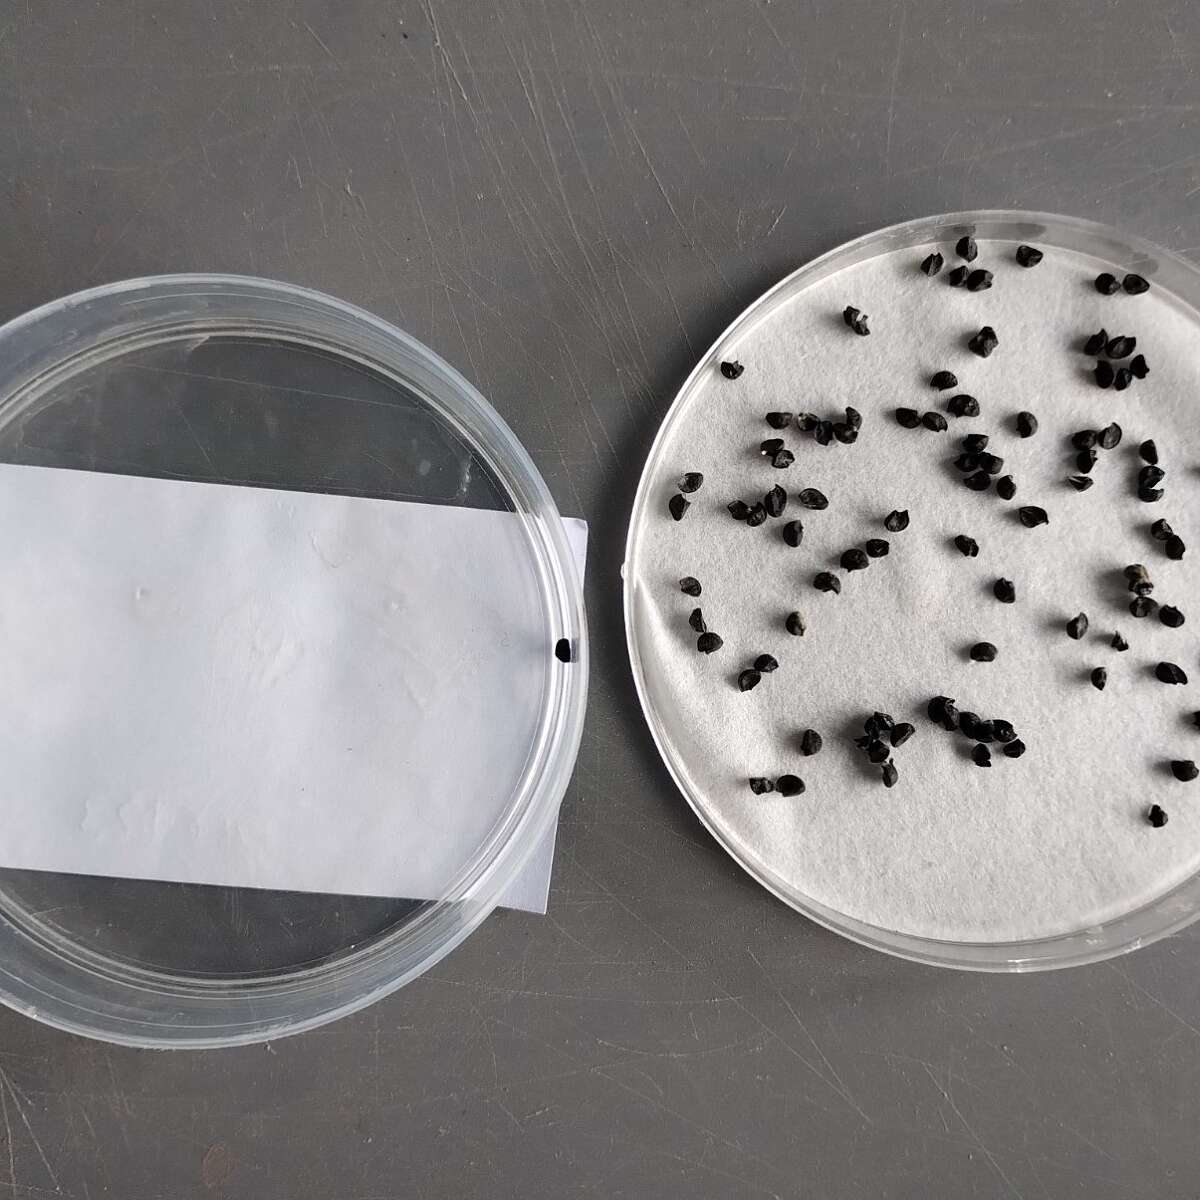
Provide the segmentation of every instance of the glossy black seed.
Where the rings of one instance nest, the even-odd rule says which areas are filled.
[[[1105,389],[1111,387],[1115,377],[1115,373],[1111,364],[1106,360],[1101,360],[1096,363],[1093,373],[1095,381],[1098,386]]]
[[[955,547],[966,557],[976,557],[980,551],[977,542],[972,538],[966,535],[960,534],[955,536],[954,541]]]
[[[1036,434],[1038,430],[1038,422],[1036,416],[1030,412],[1024,411],[1017,414],[1016,423],[1017,433],[1023,438],[1027,438]]]
[[[779,518],[785,510],[787,502],[787,493],[781,486],[775,485],[764,496],[763,503],[768,515],[773,518]]]
[[[774,411],[766,414],[766,422],[772,429],[781,430],[787,428],[793,418],[791,413],[779,411]]]
[[[993,283],[993,276],[990,271],[983,269],[977,269],[970,272],[966,282],[967,289],[972,292],[977,292],[990,289]]]
[[[879,711],[875,711],[869,719],[875,727],[883,731],[891,730],[895,723],[893,717],[888,713]]]
[[[916,732],[915,728],[911,723],[905,722],[901,722],[894,725],[890,732],[890,741],[893,748],[898,748],[910,739]]]
[[[1146,464],[1139,470],[1138,481],[1139,488],[1155,488],[1165,477],[1166,472],[1162,467],[1152,464]]]
[[[694,631],[700,634],[706,633],[708,630],[700,607],[696,607],[692,611],[688,619],[689,624]]]
[[[814,413],[807,412],[797,414],[794,420],[796,428],[803,432],[810,433],[816,430],[821,421]]]
[[[1145,358],[1142,354],[1137,354],[1131,360],[1129,364],[1129,369],[1134,378],[1139,379],[1144,379],[1151,372]]]
[[[941,723],[947,715],[948,710],[954,710],[954,699],[944,696],[937,696],[930,701],[927,707],[927,714],[932,721]]]
[[[993,593],[996,599],[1003,603],[1010,604],[1014,603],[1016,599],[1016,591],[1015,586],[1012,581],[1005,578],[998,578],[993,585]]]
[[[1048,524],[1048,515],[1044,509],[1038,506],[1029,505],[1018,508],[1018,517],[1021,524],[1027,528],[1034,528],[1038,526]]]
[[[947,410],[957,418],[974,418],[979,416],[981,410],[978,400],[966,393],[953,397],[947,404]]]
[[[978,254],[978,248],[975,239],[970,235],[965,235],[955,243],[955,251],[958,256],[969,262],[973,262],[976,258]]]
[[[975,725],[973,729],[972,735],[975,740],[980,742],[989,743],[995,741],[995,723],[990,720],[980,720]]]
[[[789,450],[785,448],[776,452],[771,459],[771,467],[778,469],[784,469],[791,466],[794,461],[794,454]]]
[[[1132,616],[1139,619],[1144,618],[1154,613],[1158,607],[1157,602],[1148,596],[1138,596],[1130,603],[1129,610]]]
[[[863,549],[851,548],[843,552],[840,559],[840,564],[843,570],[850,572],[866,569],[869,565],[870,559]]]
[[[784,448],[784,441],[780,438],[769,438],[760,443],[760,453],[763,457],[770,458]]]
[[[915,410],[910,408],[900,407],[895,410],[895,417],[897,421],[902,427],[910,429],[915,428],[921,423],[921,418],[920,413]]]
[[[570,663],[572,660],[572,649],[570,640],[566,638],[562,638],[557,640],[555,647],[555,657],[560,661],[564,663]]]
[[[727,380],[735,380],[743,373],[744,367],[740,362],[734,360],[720,362],[720,372]]]
[[[841,592],[841,586],[840,579],[834,574],[830,572],[820,572],[814,577],[813,585],[817,590],[837,594]]]
[[[1114,389],[1118,391],[1125,390],[1131,385],[1133,378],[1132,372],[1126,367],[1119,367],[1114,374],[1113,385]]]
[[[1109,336],[1105,328],[1101,328],[1100,330],[1088,337],[1084,344],[1083,349],[1083,353],[1093,356],[1097,356],[1102,353],[1109,340]]]
[[[694,577],[687,576],[680,579],[679,584],[680,591],[689,596],[693,597],[697,597],[701,595],[702,589],[700,582]]]
[[[1164,809],[1156,803],[1151,805],[1146,813],[1146,819],[1151,826],[1155,828],[1160,828],[1166,825],[1168,821],[1168,815]]]
[[[893,510],[884,518],[884,528],[893,533],[902,531],[908,528],[910,518],[907,510]]]
[[[994,475],[998,474],[1003,470],[1004,462],[1003,458],[986,451],[978,455],[979,461],[979,467],[986,473],[990,475]]]
[[[1006,720],[1001,719],[997,719],[992,722],[995,741],[1005,745],[1016,740],[1016,733],[1011,723]]]
[[[1142,581],[1149,579],[1149,573],[1144,564],[1135,563],[1129,565],[1124,568],[1123,573],[1125,579],[1130,586]]]
[[[1026,748],[1025,743],[1018,738],[1004,745],[1003,750],[1003,754],[1007,757],[1015,759],[1021,757],[1025,752]]]
[[[825,510],[828,506],[828,500],[822,492],[815,488],[806,488],[798,493],[797,500],[803,507],[813,510]]]
[[[804,731],[800,739],[800,748],[802,755],[811,756],[819,753],[823,745],[823,740],[820,734],[815,730],[810,728]]]
[[[806,625],[803,616],[797,611],[790,612],[785,621],[785,627],[788,633],[794,636],[803,636],[806,631]]]
[[[1090,677],[1091,682],[1094,688],[1103,691],[1106,685],[1108,676],[1106,668],[1102,667],[1097,667],[1092,670]]]
[[[1165,546],[1165,551],[1168,558],[1177,561],[1183,558],[1186,551],[1185,542],[1177,535],[1172,535],[1166,539]]]
[[[976,662],[985,662],[989,663],[995,660],[997,656],[997,650],[995,646],[988,642],[979,642],[972,646],[969,652],[970,658]]]
[[[727,509],[735,520],[740,521],[745,521],[748,517],[750,513],[750,506],[741,500],[734,500],[727,505]]]
[[[760,526],[767,520],[767,516],[765,507],[761,502],[757,502],[751,506],[745,522],[749,527],[754,528]]]
[[[1155,669],[1156,677],[1163,683],[1176,685],[1188,683],[1188,678],[1185,672],[1177,665],[1166,661],[1158,663]]]
[[[1154,465],[1158,465],[1159,457],[1156,444],[1152,439],[1148,439],[1139,445],[1139,454],[1146,463]]]
[[[990,768],[992,764],[991,753],[988,747],[983,744],[978,744],[972,748],[971,754],[972,759],[977,766],[982,767]]]
[[[680,521],[683,517],[690,505],[689,501],[681,494],[678,493],[671,496],[668,507],[670,514],[675,521]]]
[[[1148,503],[1160,502],[1164,495],[1164,490],[1157,488],[1151,488],[1139,487],[1137,491],[1138,500]]]
[[[953,464],[959,472],[967,473],[975,471],[979,469],[979,455],[977,454],[964,452],[955,459]]]
[[[923,414],[921,418],[921,422],[925,429],[935,432],[943,432],[947,430],[948,424],[944,416],[938,412],[930,411]]]
[[[1086,634],[1089,627],[1089,621],[1086,613],[1081,612],[1066,623],[1066,631],[1069,637],[1075,640],[1081,640]]]
[[[1108,450],[1114,449],[1122,441],[1123,431],[1119,424],[1113,422],[1100,431],[1098,442],[1101,449]]]
[[[856,335],[865,336],[869,335],[868,317],[853,306],[847,306],[843,311],[843,321]]]
[[[1016,487],[1015,482],[1011,476],[1005,475],[996,481],[996,490],[1000,497],[1006,501],[1013,499],[1016,493]]]
[[[1099,437],[1099,431],[1092,429],[1080,430],[1073,434],[1071,439],[1073,447],[1081,452],[1092,448],[1097,444]]]
[[[989,441],[989,435],[981,433],[972,433],[964,436],[961,441],[962,448],[965,452],[973,454],[980,454],[987,448]]]
[[[1200,771],[1194,761],[1188,760],[1175,760],[1170,763],[1173,776],[1181,782],[1188,782],[1193,781],[1200,775]]]
[[[758,685],[761,680],[761,673],[757,670],[748,668],[740,672],[737,679],[737,684],[740,691],[744,693],[753,689]]]
[[[698,472],[687,472],[678,481],[677,486],[679,491],[683,493],[694,493],[701,487],[704,481],[704,477],[702,473]]]
[[[871,742],[867,749],[867,756],[869,761],[874,764],[884,764],[890,757],[890,749],[886,744],[878,740]]]
[[[895,786],[899,779],[898,770],[894,763],[889,761],[883,764],[881,771],[881,778],[884,786],[890,789]]]
[[[960,729],[963,734],[968,737],[972,737],[980,722],[978,714],[968,710],[959,714]]]
[[[923,273],[930,277],[934,277],[942,270],[944,263],[944,259],[941,253],[937,252],[933,252],[926,257],[922,262],[920,268]]]
[[[1134,295],[1142,294],[1148,291],[1150,286],[1149,282],[1139,274],[1133,273],[1128,273],[1123,277],[1122,285],[1127,294]]]
[[[1128,650],[1129,646],[1128,642],[1119,631],[1115,631],[1111,640],[1110,644],[1112,648],[1119,652],[1123,652]]]
[[[1177,628],[1181,626],[1185,623],[1185,617],[1181,610],[1174,606],[1170,605],[1162,605],[1159,610],[1159,618],[1162,624],[1170,628]]]
[[[978,356],[986,358],[996,349],[999,343],[998,338],[993,328],[989,326],[984,326],[969,339],[967,345],[969,350]]]
[[[867,554],[872,558],[879,558],[887,556],[890,551],[890,545],[886,540],[877,538],[867,539],[864,545]]]
[[[790,797],[804,793],[805,787],[803,780],[792,774],[786,774],[779,777],[776,782],[776,789],[781,796]]]
[[[1111,338],[1106,344],[1105,351],[1110,359],[1122,359],[1130,356],[1136,347],[1136,337],[1124,335],[1119,335]]]
[[[1022,244],[1017,247],[1015,254],[1016,263],[1024,268],[1031,268],[1037,265],[1042,261],[1044,256],[1043,252],[1036,248],[1026,244]]]
[[[944,390],[955,387],[959,384],[956,374],[948,370],[939,370],[930,378],[930,386],[938,390]]]
[[[832,431],[834,439],[841,444],[852,444],[856,442],[858,438],[858,430],[843,422],[833,423]]]
[[[723,645],[723,639],[718,635],[712,631],[708,631],[700,636],[697,641],[697,650],[702,653],[706,654],[710,654],[720,649]]]
[[[971,490],[978,492],[986,491],[991,485],[992,477],[983,471],[979,471],[964,478],[964,485]]]
[[[847,406],[845,409],[845,424],[854,430],[860,429],[862,424],[862,416],[860,412],[853,407]]]
[[[1069,484],[1076,490],[1080,492],[1085,491],[1093,486],[1094,480],[1088,476],[1076,475],[1068,478]]]
[[[758,656],[755,660],[753,665],[754,669],[762,674],[771,673],[778,669],[779,665],[778,661],[770,654],[765,653]]]
[[[750,789],[754,795],[762,795],[770,793],[775,790],[775,786],[773,782],[767,778],[757,777],[751,777],[748,781]]]
[[[1105,272],[1098,275],[1094,281],[1094,285],[1097,291],[1104,295],[1112,295],[1119,291],[1121,286],[1118,280],[1110,273]]]
[[[965,285],[969,274],[969,269],[964,266],[957,266],[947,273],[947,281],[951,287],[961,287]]]
[[[804,531],[802,523],[797,520],[787,522],[783,527],[782,532],[783,539],[788,546],[794,548],[799,547],[803,539]]]
[[[1075,460],[1076,468],[1080,473],[1089,474],[1094,467],[1098,457],[1095,449],[1081,450],[1077,455]]]
[[[814,439],[819,445],[826,446],[830,445],[833,439],[833,423],[828,420],[823,420],[818,423],[813,432]]]

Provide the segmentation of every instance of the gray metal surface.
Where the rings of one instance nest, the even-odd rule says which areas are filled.
[[[253,272],[310,284],[364,305],[407,328],[472,376],[526,442],[564,510],[592,521],[588,592],[596,665],[588,728],[562,821],[549,917],[501,913],[427,978],[358,1017],[301,1038],[229,1053],[169,1055],[108,1049],[0,1012],[0,1196],[379,1200],[413,1196],[1025,1197],[1195,1197],[1200,1189],[1200,931],[1104,966],[1020,979],[953,975],[875,956],[807,924],[753,885],[709,840],[675,794],[644,730],[624,658],[618,574],[625,520],[642,459],[666,405],[698,352],[749,300],[805,258],[878,225],[950,207],[1022,206],[1095,216],[1199,255],[1200,9],[1186,1],[692,3],[687,0],[389,4],[385,0],[38,2],[0,8],[0,157],[4,242],[0,317],[87,285],[139,273],[200,269]]]

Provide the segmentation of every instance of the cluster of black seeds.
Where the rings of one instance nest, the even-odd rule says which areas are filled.
[[[1094,285],[1097,291],[1104,295],[1111,296],[1123,289],[1128,295],[1140,295],[1148,291],[1150,286],[1149,282],[1139,274],[1129,273],[1124,276],[1123,280],[1119,281],[1110,273],[1106,272],[1098,275],[1094,281]]]
[[[953,461],[953,465],[964,477],[963,484],[973,491],[982,492],[991,488],[994,478],[1004,470],[1004,459],[986,450],[990,439],[987,434],[977,433],[965,436],[960,443],[962,451]],[[1016,493],[1016,485],[1011,476],[1005,475],[995,480],[997,491],[1004,500],[1012,499]]]
[[[913,429],[921,427],[931,432],[945,432],[948,428],[948,423],[946,419],[941,413],[931,410],[922,414],[915,409],[904,407],[898,407],[895,411],[895,420],[904,428]]]
[[[1164,518],[1151,523],[1150,532],[1153,539],[1164,544],[1164,550],[1168,558],[1178,561],[1182,559],[1186,551],[1186,545]]]
[[[835,442],[848,445],[857,441],[863,418],[860,412],[851,406],[846,406],[842,420],[823,419],[811,412],[792,413],[783,411],[773,411],[766,414],[766,422],[773,429],[782,430],[792,425],[802,433],[810,435],[817,444],[827,446]],[[768,444],[774,444],[775,438]]]
[[[1143,354],[1135,353],[1137,340],[1135,336],[1119,334],[1110,336],[1106,329],[1102,328],[1086,338],[1083,345],[1083,353],[1098,359],[1092,371],[1096,384],[1103,389],[1112,388],[1118,391],[1127,389],[1134,381],[1146,378],[1151,371]]]
[[[748,781],[751,792],[759,796],[773,792],[778,792],[781,796],[790,797],[802,794],[806,789],[802,779],[792,774],[784,774],[774,780],[764,777],[751,777]]]
[[[1074,464],[1077,474],[1067,478],[1070,485],[1080,492],[1088,490],[1092,485],[1091,473],[1099,459],[1099,451],[1109,451],[1115,449],[1121,442],[1124,432],[1118,423],[1113,422],[1099,430],[1089,428],[1080,430],[1071,436],[1071,444],[1075,452]]]
[[[763,653],[756,657],[752,666],[744,669],[737,676],[737,688],[743,693],[753,690],[761,681],[764,675],[772,673],[778,669],[779,663],[770,653]]]
[[[1159,485],[1165,480],[1166,470],[1160,465],[1157,447],[1151,439],[1139,446],[1139,454],[1145,461],[1138,474],[1136,495],[1140,501],[1151,503],[1163,499],[1164,491]]]
[[[976,743],[970,755],[978,767],[990,767],[992,763],[992,752],[989,744],[999,744],[1005,757],[1018,758],[1025,754],[1026,745],[1018,736],[1011,722],[1002,718],[984,719],[972,711],[959,711],[954,700],[946,696],[937,696],[928,703],[927,712],[930,720],[950,732],[957,731]]]
[[[899,748],[915,734],[915,727],[907,722],[895,722],[891,716],[884,712],[876,711],[863,721],[863,734],[854,739],[855,745],[864,752],[868,762],[881,767],[881,779],[886,787],[891,788],[897,783],[899,776],[891,751]]]
[[[701,607],[697,606],[689,613],[688,622],[692,630],[699,635],[697,641],[697,649],[700,653],[709,654],[716,652],[724,645],[723,640],[719,635],[708,629]],[[702,593],[702,586],[699,580],[691,576],[685,576],[679,580],[679,589],[684,595],[698,599]]]

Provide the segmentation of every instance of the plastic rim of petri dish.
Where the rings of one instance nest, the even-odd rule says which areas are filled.
[[[493,909],[552,827],[579,748],[589,659],[581,592],[560,516],[540,474],[514,434],[470,383],[422,344],[372,314],[317,292],[263,279],[219,275],[178,275],[129,280],[73,295],[34,310],[0,327],[0,460],[504,509],[519,519],[530,591],[536,595],[547,646],[568,637],[574,659],[565,671],[550,652],[523,765],[491,830],[464,860],[441,900],[385,900],[0,870],[0,999],[14,1009],[65,1030],[122,1044],[164,1048],[236,1045],[297,1033],[358,1010],[416,978],[466,938]],[[190,412],[173,414],[160,392],[184,380]],[[266,409],[264,396],[304,401]]]
[[[642,710],[660,754],[681,793],[715,839],[752,877],[790,907],[827,928],[865,946],[917,962],[958,969],[991,972],[1030,972],[1090,963],[1123,954],[1175,933],[1200,917],[1200,873],[1147,903],[1113,920],[1060,935],[1030,940],[963,942],[918,936],[863,922],[806,896],[760,861],[751,859],[726,837],[707,811],[705,799],[690,783],[686,764],[674,747],[668,715],[656,704],[643,659],[636,573],[630,568],[639,555],[639,533],[645,522],[652,489],[661,471],[659,461],[675,424],[707,371],[732,354],[739,340],[806,288],[844,269],[894,251],[952,242],[969,233],[981,239],[1024,242],[1094,255],[1144,275],[1179,304],[1200,315],[1200,271],[1183,257],[1148,241],[1098,223],[1062,215],[1011,210],[980,210],[941,214],[886,227],[839,246],[792,272],[743,311],[700,359],[678,391],[649,452],[633,505],[625,552],[624,610],[628,653]]]

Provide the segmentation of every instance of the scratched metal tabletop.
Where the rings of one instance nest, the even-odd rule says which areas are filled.
[[[1200,7],[1183,0],[851,1],[580,0],[394,3],[382,0],[38,0],[0,8],[1,317],[104,280],[166,271],[221,270],[276,276],[332,292],[402,325],[472,377],[526,443],[564,511],[591,522],[588,598],[595,662],[587,732],[563,813],[548,917],[502,912],[424,979],[360,1015],[302,1037],[238,1051],[169,1054],[108,1048],[0,1011],[0,1196],[389,1200],[393,1197],[1024,1197],[1195,1197],[1200,1180],[1200,928],[1110,964],[1033,977],[983,977],[912,966],[851,945],[802,920],[752,883],[708,838],[674,791],[644,728],[626,664],[619,598],[624,525],[643,458],[673,392],[712,337],[759,292],[807,258],[877,226],[944,209],[999,206],[1055,210],[1108,221],[1200,257]]]

